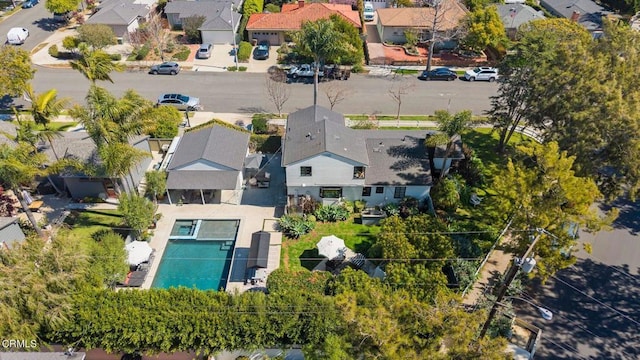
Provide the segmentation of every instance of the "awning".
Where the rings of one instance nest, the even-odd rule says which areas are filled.
[[[260,231],[252,234],[252,238],[248,261],[247,264],[247,268],[267,268],[270,243],[270,233],[265,231]]]

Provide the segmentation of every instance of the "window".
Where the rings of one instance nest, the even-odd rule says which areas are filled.
[[[394,198],[399,199],[401,199],[405,197],[406,189],[406,187],[396,187],[394,193]]]
[[[368,197],[371,196],[371,187],[364,187],[362,192],[362,196],[364,197]]]
[[[354,167],[353,178],[356,179],[364,179],[365,177],[365,167],[361,166],[356,166]]]
[[[380,194],[384,193],[384,187],[376,187],[376,194]]]
[[[308,166],[301,166],[300,169],[300,176],[312,176],[312,167]]]
[[[320,197],[323,198],[333,198],[337,199],[341,197],[342,197],[342,188],[338,188],[332,187],[330,188],[321,188],[320,191]]]

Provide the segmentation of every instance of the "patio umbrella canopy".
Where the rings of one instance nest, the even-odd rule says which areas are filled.
[[[130,265],[139,265],[139,264],[149,260],[151,253],[152,255],[153,250],[147,242],[143,241],[134,241],[124,246],[128,253],[128,261]]]
[[[326,257],[330,260],[344,255],[345,249],[345,245],[344,240],[339,238],[334,235],[322,237],[321,239],[317,244],[318,253],[321,255]]]

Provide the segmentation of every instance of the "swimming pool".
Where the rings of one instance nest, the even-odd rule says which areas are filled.
[[[155,288],[166,288],[182,286],[204,290],[220,290],[225,288],[229,274],[240,220],[176,220],[173,227],[152,285]]]

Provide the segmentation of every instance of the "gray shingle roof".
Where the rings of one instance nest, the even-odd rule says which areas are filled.
[[[18,218],[12,217],[0,217],[0,229],[2,229],[10,225],[18,220]]]
[[[179,0],[168,2],[164,11],[167,14],[177,14],[181,19],[193,16],[202,15],[206,17],[205,21],[198,30],[231,30],[231,15],[230,2],[222,1],[187,1]],[[241,14],[234,11],[233,16],[236,24],[240,23]]]
[[[544,19],[545,17],[542,13],[525,4],[499,4],[497,8],[498,13],[506,29],[512,28],[516,29],[520,27],[520,25],[527,23],[533,20]]]
[[[598,30],[602,28],[602,17],[611,14],[611,12],[606,10],[605,8],[590,0],[542,0],[540,3],[542,6],[556,15],[571,19],[574,11],[580,13],[578,22],[590,31]]]
[[[224,171],[194,170],[188,171],[169,171],[167,179],[167,188],[170,189],[190,190],[207,189],[228,190],[232,190],[236,189],[239,171]]]
[[[242,170],[247,150],[250,135],[248,133],[232,129],[218,125],[211,127],[185,133],[182,137],[168,167],[168,171],[174,171],[181,167],[195,162],[200,160],[204,160],[228,168],[228,170]]]
[[[366,169],[365,185],[431,185],[432,181],[429,155],[424,141],[428,131],[367,130],[360,130],[365,139],[370,164]]]
[[[310,157],[327,152],[365,165],[369,164],[366,146],[358,131],[345,126],[343,115],[320,106],[315,105],[289,114],[287,121],[282,164],[285,166]]]
[[[144,4],[135,4],[133,0],[105,0],[98,6],[99,10],[90,17],[86,22],[89,24],[124,25],[130,25],[137,17],[145,17],[150,13],[150,8]]]

